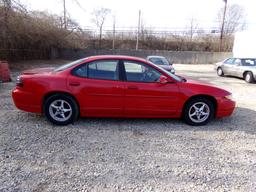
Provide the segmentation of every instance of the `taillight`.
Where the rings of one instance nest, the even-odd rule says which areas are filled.
[[[16,80],[16,86],[23,87],[23,82],[21,77],[19,75]]]

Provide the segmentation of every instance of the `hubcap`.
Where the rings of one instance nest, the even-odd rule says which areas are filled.
[[[222,75],[222,71],[219,67],[218,71],[218,75]]]
[[[71,106],[67,101],[63,100],[59,99],[61,100],[56,100],[51,103],[49,107],[49,113],[50,115],[54,120],[62,122],[68,120],[71,116],[72,114],[72,110]]]
[[[189,112],[189,118],[195,123],[201,123],[205,121],[209,117],[210,113],[210,109],[208,105],[206,103],[202,102],[199,102],[195,103],[190,107]]]
[[[246,81],[249,82],[251,77],[250,76],[248,73],[246,76]]]

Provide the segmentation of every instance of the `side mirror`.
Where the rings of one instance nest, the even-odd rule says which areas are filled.
[[[159,83],[164,84],[168,83],[168,78],[166,76],[162,75],[161,75],[158,81]]]

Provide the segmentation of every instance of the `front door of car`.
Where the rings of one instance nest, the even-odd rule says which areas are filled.
[[[126,82],[125,85],[125,115],[128,117],[170,117],[175,115],[177,111],[178,99],[179,91],[178,87],[176,83],[167,83],[163,84],[158,82],[159,79],[162,74],[157,70],[150,66],[146,64],[127,60],[123,60],[125,75]]]
[[[103,117],[110,116],[108,117],[122,116],[124,109],[124,82],[119,81],[119,60],[99,60],[95,61],[81,65],[73,70],[67,81],[67,85],[79,102],[80,106],[81,116],[94,116]]]
[[[234,64],[235,59],[234,58],[230,58],[225,61],[224,62],[222,67],[224,74],[229,75],[231,75],[233,66]]]
[[[235,59],[231,68],[230,69],[230,75],[237,76],[239,76],[239,71],[241,68],[241,59]]]

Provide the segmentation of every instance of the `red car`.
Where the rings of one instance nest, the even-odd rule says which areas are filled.
[[[206,125],[213,117],[222,117],[231,115],[235,107],[235,103],[230,92],[211,85],[177,76],[143,59],[126,56],[93,56],[69,63],[56,68],[42,68],[24,71],[17,79],[17,87],[13,90],[12,95],[16,107],[25,111],[39,113],[44,113],[49,121],[55,124],[64,125],[71,123],[79,117],[114,117],[137,118],[183,118],[185,122],[191,125]]]

